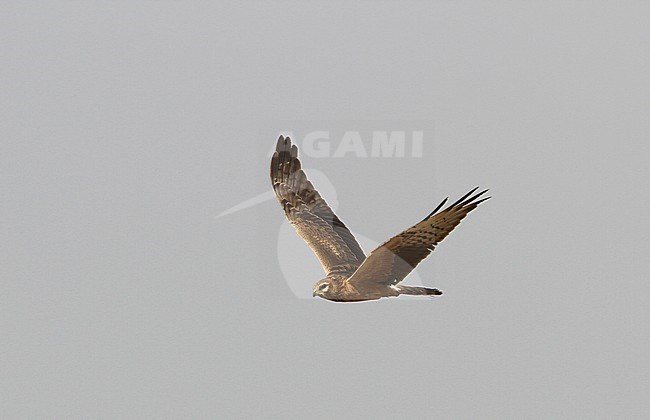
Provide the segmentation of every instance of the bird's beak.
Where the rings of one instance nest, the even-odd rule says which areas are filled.
[[[312,297],[316,297],[317,295],[315,291],[312,292]]]

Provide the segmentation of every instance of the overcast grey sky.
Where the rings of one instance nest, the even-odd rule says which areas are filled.
[[[0,6],[0,193],[0,418],[263,418],[644,419],[650,417],[649,196],[650,2],[447,2],[3,2]],[[422,283],[446,292],[437,299],[399,298],[355,305],[300,298],[323,274],[315,258],[285,224],[280,206],[270,200],[217,219],[217,214],[269,190],[268,153],[280,133],[292,130],[301,149],[309,132],[327,131],[331,153],[321,156],[302,150],[303,166],[321,180],[324,198],[334,202],[341,220],[371,243],[380,242],[421,219],[446,196],[457,198],[477,185],[490,189],[493,198],[474,211],[417,270]],[[372,157],[372,131],[422,132],[422,156]],[[332,156],[349,131],[358,131],[369,156]]]

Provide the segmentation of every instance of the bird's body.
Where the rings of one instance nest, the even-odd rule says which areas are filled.
[[[283,209],[288,220],[317,256],[327,276],[314,285],[313,295],[332,301],[343,302],[364,301],[402,295],[422,295],[433,296],[443,294],[439,290],[423,287],[398,285],[414,268],[417,264],[429,255],[436,245],[450,233],[471,210],[490,197],[479,199],[487,190],[474,194],[475,188],[453,204],[439,212],[447,198],[423,220],[380,245],[366,257],[353,235],[320,196],[306,176],[297,157],[297,147],[287,138],[280,136],[271,163],[270,174],[275,194]]]

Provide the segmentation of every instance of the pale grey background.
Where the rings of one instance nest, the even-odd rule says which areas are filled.
[[[0,4],[1,90],[0,416],[4,418],[351,418],[542,419],[647,418],[650,414],[649,308],[649,143],[650,2],[312,2],[247,3],[185,2],[6,2]],[[277,263],[276,244],[283,215],[272,201],[218,220],[215,214],[269,189],[267,150],[288,121],[328,121],[340,128],[358,121],[430,120],[423,159],[306,159],[306,165],[326,172],[337,190],[340,216],[347,224],[381,241],[425,215],[443,196],[457,197],[476,185],[490,187],[494,198],[473,213],[419,269],[424,281],[447,292],[436,300],[395,299],[351,306],[297,298],[290,292]],[[323,275],[315,269],[305,288]]]

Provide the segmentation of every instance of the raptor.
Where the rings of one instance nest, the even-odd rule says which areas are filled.
[[[298,149],[288,137],[280,136],[270,164],[270,176],[275,194],[287,218],[296,231],[314,252],[326,273],[326,277],[318,281],[313,288],[313,296],[337,302],[358,302],[402,295],[414,295],[435,296],[443,294],[440,290],[433,288],[403,285],[399,284],[461,221],[466,215],[489,197],[482,197],[487,190],[476,193],[476,187],[452,204],[441,210],[448,199],[443,200],[432,212],[419,222],[383,243],[366,256],[351,232],[332,210],[307,178],[298,158]]]

